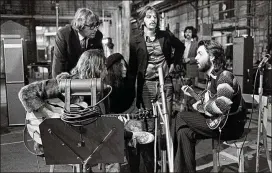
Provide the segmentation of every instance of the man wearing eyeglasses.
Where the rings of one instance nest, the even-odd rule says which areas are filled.
[[[99,19],[97,15],[93,13],[94,12],[87,8],[81,8],[77,10],[77,11],[70,25],[67,25],[59,30],[58,31],[56,37],[54,50],[54,54],[52,62],[52,77],[54,78],[62,72],[69,72],[76,65],[79,58],[82,53],[87,50],[92,49],[99,49],[103,50],[102,43],[103,34],[98,30],[99,24]]]

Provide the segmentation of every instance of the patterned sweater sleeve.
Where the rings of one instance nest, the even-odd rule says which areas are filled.
[[[230,109],[232,104],[233,104],[232,99],[234,94],[237,90],[238,89],[238,85],[232,73],[228,71],[223,71],[220,75],[218,80],[216,84],[216,91],[217,93],[215,99],[210,102],[206,103],[204,107],[204,111],[207,116],[215,116],[226,115]]]
[[[58,97],[60,93],[59,90],[58,85],[58,81],[55,79],[49,79],[47,80],[37,81],[22,87],[18,94],[18,96],[22,104],[27,112],[32,112],[37,110],[43,106],[44,106],[45,102],[46,99],[54,98]]]

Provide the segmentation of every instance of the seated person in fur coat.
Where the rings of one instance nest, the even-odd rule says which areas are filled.
[[[23,87],[20,91],[18,95],[20,100],[24,107],[27,112],[32,112],[36,111],[42,113],[45,117],[52,118],[57,118],[61,117],[61,114],[52,111],[48,108],[46,103],[46,99],[57,98],[64,100],[63,96],[59,90],[59,86],[60,79],[79,79],[100,78],[106,81],[112,79],[108,77],[106,80],[106,75],[108,74],[104,55],[100,50],[88,50],[83,53],[80,58],[76,66],[72,69],[70,74],[68,73],[62,73],[58,75],[55,79],[51,79],[39,81],[37,81]],[[90,97],[77,96],[71,97],[71,103],[78,103],[83,101],[90,105]],[[135,137],[139,138],[138,142],[141,142],[141,138],[137,136],[144,135],[131,132],[125,132],[125,137],[131,138]],[[42,155],[42,146],[36,142],[33,149],[38,150],[38,154]],[[115,64],[122,61],[119,59],[121,61],[114,61]],[[113,111],[113,107],[111,112],[119,113],[120,112]],[[114,90],[118,89],[113,86]],[[107,83],[112,84],[112,81]],[[104,113],[106,111],[101,111]],[[104,107],[103,105],[100,107]],[[98,97],[99,99],[99,92]]]

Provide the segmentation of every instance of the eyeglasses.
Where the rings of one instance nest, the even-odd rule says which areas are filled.
[[[85,27],[89,27],[90,30],[98,29],[99,27],[99,25],[84,25]]]

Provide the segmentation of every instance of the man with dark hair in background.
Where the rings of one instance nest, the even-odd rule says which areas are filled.
[[[97,15],[93,13],[94,12],[87,8],[79,8],[76,13],[72,21],[71,25],[67,25],[59,30],[57,33],[55,42],[53,59],[52,64],[52,77],[54,78],[62,72],[70,72],[71,69],[75,67],[80,56],[84,51],[91,49],[103,49],[102,45],[102,41],[103,35],[98,29],[99,25],[99,19]]]
[[[185,77],[190,78],[193,86],[196,86],[198,82],[198,71],[196,62],[195,58],[197,50],[197,41],[194,39],[197,37],[196,33],[196,29],[192,26],[187,26],[184,31],[184,36],[185,40],[184,42],[185,46],[185,50],[183,56],[183,63],[186,70],[186,74]]]

